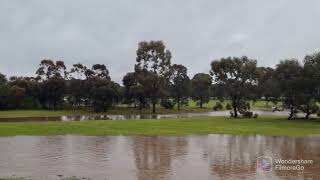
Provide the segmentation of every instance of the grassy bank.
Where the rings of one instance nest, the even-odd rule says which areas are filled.
[[[123,107],[119,107],[108,110],[107,112],[97,113],[90,109],[74,110],[16,110],[0,111],[0,118],[8,118],[29,117],[42,117],[63,116],[82,115],[86,115],[93,114],[91,115],[108,114],[122,115],[131,114],[152,114],[152,110],[150,109],[144,109],[140,112],[137,108]],[[186,113],[207,112],[212,111],[212,108],[185,108],[180,110],[174,109],[166,109],[158,107],[156,112],[158,113],[156,114],[167,114]]]
[[[287,120],[283,118],[269,117],[254,119],[234,119],[223,117],[196,117],[198,118],[174,119],[150,120],[135,120],[113,121],[97,121],[75,122],[37,122],[15,123],[0,123],[0,136],[29,135],[63,135],[67,134],[86,135],[179,135],[202,134],[232,134],[251,135],[255,134],[270,135],[298,136],[315,135],[320,135],[320,120]]]

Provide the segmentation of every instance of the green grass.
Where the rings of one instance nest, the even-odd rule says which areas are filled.
[[[0,118],[6,118],[25,117],[41,117],[54,116],[71,115],[75,115],[88,114],[89,112],[90,111],[80,110],[59,110],[55,111],[51,110],[10,110],[6,111],[0,111]]]
[[[144,109],[140,112],[137,108],[123,107],[119,107],[108,110],[107,112],[100,113],[96,113],[90,109],[86,110],[32,110],[16,110],[0,111],[0,118],[6,118],[27,117],[43,117],[62,116],[83,115],[90,114],[94,115],[95,114],[124,114],[122,115],[131,114],[150,114],[152,113],[152,109]],[[166,109],[158,107],[157,108],[156,110],[157,114],[170,114],[192,112],[205,112],[212,111],[212,108],[205,108],[205,107],[201,109],[196,107],[194,108],[185,108],[180,110],[174,109]]]
[[[258,134],[265,135],[288,136],[320,135],[320,120],[287,120],[283,118],[272,117],[261,117],[257,119],[233,119],[225,117],[195,117],[197,118],[173,119],[151,120],[141,120],[107,121],[64,122],[46,122],[0,123],[0,136],[31,135],[63,135],[67,134],[82,135],[170,135],[211,134],[228,134],[251,135]]]

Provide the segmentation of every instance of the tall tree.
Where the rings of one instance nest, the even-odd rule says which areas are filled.
[[[276,65],[276,69],[275,74],[279,82],[281,91],[283,92],[284,100],[284,105],[288,107],[290,110],[290,114],[288,118],[288,119],[292,119],[299,108],[299,103],[298,98],[300,94],[301,96],[301,89],[302,76],[303,68],[297,59],[289,59],[282,61]]]
[[[63,61],[59,61],[53,62],[55,61],[49,59],[45,59],[41,61],[40,66],[36,72],[36,73],[40,79],[45,80],[49,79],[54,76],[64,79],[67,76],[66,67]]]
[[[266,101],[266,107],[268,107],[268,103],[271,101],[273,102],[277,102],[279,99],[281,95],[281,90],[280,90],[278,81],[275,78],[275,71],[273,68],[269,67],[259,67],[258,70],[259,75],[258,78],[258,88],[256,91],[259,97],[264,97]]]
[[[122,83],[123,81],[124,89],[124,95],[125,103],[131,105],[129,104],[135,103],[134,88],[138,84],[137,80],[135,76],[135,72],[128,72],[123,78]]]
[[[43,106],[50,109],[51,108],[56,109],[57,105],[62,102],[64,96],[65,90],[65,79],[67,76],[66,67],[63,61],[58,61],[54,62],[53,60],[46,59],[41,61],[40,66],[36,72],[37,76],[38,75],[37,79],[41,82],[42,82],[41,93],[41,100],[42,106]]]
[[[68,93],[70,96],[70,100],[71,104],[77,107],[78,107],[83,103],[86,98],[88,98],[88,93],[86,90],[85,85],[84,87],[85,83],[84,77],[85,79],[85,73],[87,69],[87,67],[80,63],[76,63],[78,64],[74,64],[69,73],[69,79],[70,79],[67,84]]]
[[[156,111],[156,104],[160,98],[163,94],[163,88],[166,87],[170,76],[171,52],[167,49],[162,41],[152,41],[148,42],[144,41],[139,43],[137,52],[136,53],[137,55],[135,67],[135,71],[137,74],[138,81],[143,87],[145,92],[149,98],[152,104],[154,114]]]
[[[171,93],[173,97],[177,103],[178,107],[178,110],[180,110],[180,107],[181,101],[184,101],[189,97],[190,93],[190,80],[187,74],[187,69],[186,67],[182,65],[174,64],[171,69],[172,77],[172,89]]]
[[[94,75],[100,78],[104,79],[108,79],[110,80],[109,72],[106,66],[107,65],[101,64],[95,64],[92,66],[92,70],[94,73]]]
[[[203,108],[203,103],[207,103],[209,101],[210,97],[210,88],[212,84],[212,78],[209,74],[201,73],[197,73],[199,74],[195,74],[191,81],[192,93],[192,98],[197,101],[200,106],[200,108]]]
[[[304,64],[302,72],[303,80],[301,81],[300,88],[301,94],[302,92],[299,109],[306,114],[305,118],[309,118],[310,115],[317,112],[319,109],[319,107],[316,102],[319,101],[320,78],[320,71],[319,73],[320,65],[320,53],[315,53],[311,55],[307,55],[304,59]]]
[[[0,86],[1,86],[6,84],[7,80],[6,76],[4,74],[0,73]]]
[[[211,62],[211,69],[210,73],[215,79],[217,83],[225,85],[226,91],[227,91],[232,102],[233,112],[234,117],[238,117],[238,112],[241,108],[246,99],[246,87],[256,83],[258,75],[257,68],[257,61],[244,56],[240,58],[236,57],[231,57],[215,60]]]

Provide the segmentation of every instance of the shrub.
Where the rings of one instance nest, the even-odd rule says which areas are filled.
[[[173,109],[175,105],[175,102],[172,100],[168,99],[165,99],[161,100],[161,101],[160,105],[166,109]]]
[[[253,118],[258,118],[258,114],[256,113],[254,113]]]
[[[221,102],[217,102],[215,106],[213,108],[214,111],[222,110],[223,108],[223,107]]]
[[[228,110],[231,110],[232,108],[231,104],[229,103],[227,103],[225,108]]]
[[[318,117],[320,117],[320,111],[318,111],[317,114]]]
[[[234,117],[234,112],[232,111],[230,111],[230,117],[234,118],[232,117]]]
[[[241,113],[242,115],[242,117],[247,118],[252,118],[253,116],[253,112],[247,111],[245,111]]]

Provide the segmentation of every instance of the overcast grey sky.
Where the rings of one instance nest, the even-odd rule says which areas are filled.
[[[69,65],[80,62],[90,66],[95,63],[102,63],[106,64],[113,79],[120,83],[125,72],[132,71],[135,63],[135,52],[137,48],[137,43],[142,40],[163,40],[173,54],[172,63],[181,63],[188,67],[190,76],[198,72],[208,72],[211,60],[226,56],[239,56],[246,55],[257,59],[259,65],[273,66],[281,59],[293,57],[301,58],[305,55],[320,50],[320,1],[316,0],[270,0],[266,1],[248,0],[166,0],[159,1],[147,0],[41,0],[0,0],[0,72],[10,75],[33,75],[41,59],[50,58],[57,60],[63,60]]]

